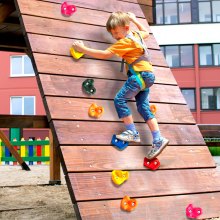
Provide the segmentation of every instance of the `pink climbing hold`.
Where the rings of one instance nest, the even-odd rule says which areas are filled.
[[[61,6],[61,13],[66,16],[70,16],[74,13],[76,12],[76,6],[68,3],[69,2],[63,2]]]
[[[193,205],[191,204],[189,204],[186,209],[186,216],[189,218],[195,219],[196,218],[202,214],[202,209],[198,207],[193,207]]]

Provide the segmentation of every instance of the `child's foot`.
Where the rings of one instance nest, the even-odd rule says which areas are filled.
[[[150,151],[147,156],[147,159],[151,160],[152,159],[158,156],[165,148],[167,146],[169,142],[170,141],[164,138],[162,138],[158,141],[154,141],[152,145],[152,149]]]
[[[116,135],[116,139],[117,138],[120,140],[128,142],[140,142],[140,137],[139,132],[134,132],[130,130],[127,130],[118,135]]]

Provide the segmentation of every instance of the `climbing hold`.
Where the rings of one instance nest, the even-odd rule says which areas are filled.
[[[90,94],[95,94],[96,90],[93,84],[94,84],[94,80],[92,79],[88,79],[84,81],[82,85],[83,89],[86,93],[92,95]]]
[[[129,177],[129,173],[128,171],[114,170],[112,172],[112,180],[115,184],[120,185],[126,181],[126,179],[127,181]]]
[[[154,114],[155,116],[157,109],[156,105],[152,104],[151,106],[150,104],[150,109],[153,115]]]
[[[71,4],[68,4],[68,2],[63,2],[61,6],[61,11],[62,15],[66,16],[70,16],[74,13],[76,12],[76,6]]]
[[[90,117],[94,117],[97,118],[101,117],[101,116],[104,112],[104,108],[102,106],[98,106],[94,103],[92,104],[91,105],[89,109],[89,113],[88,111]]]
[[[186,209],[186,215],[188,218],[192,218],[192,219],[196,218],[202,214],[202,209],[198,207],[193,207],[193,205],[191,204],[189,204]]]
[[[151,160],[150,160],[145,157],[144,160],[144,166],[152,170],[154,170],[158,169],[160,165],[160,161],[156,158],[155,158]]]
[[[71,47],[70,50],[70,52],[73,58],[78,59],[84,55],[84,54],[73,49],[75,48]]]
[[[124,150],[129,144],[129,142],[124,141],[117,139],[115,133],[112,137],[111,143],[113,143],[111,144],[115,146],[120,150]]]
[[[136,208],[138,204],[136,200],[137,199],[132,199],[128,196],[124,196],[124,197],[121,201],[121,209],[129,212],[132,211]]]

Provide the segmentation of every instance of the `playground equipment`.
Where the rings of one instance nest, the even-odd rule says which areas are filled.
[[[82,87],[84,91],[85,92],[90,95],[91,95],[95,94],[96,90],[94,86],[94,80],[92,79],[88,79],[84,81],[82,85]]]
[[[156,105],[152,104],[151,103],[150,108],[151,112],[155,115],[157,111],[157,109]]]
[[[116,137],[115,133],[112,137],[111,144],[115,146],[116,148],[120,150],[124,150],[129,144],[129,142],[124,141],[120,140],[117,138]]]
[[[72,4],[69,3],[71,2],[63,2],[61,6],[61,13],[65,16],[71,16],[72,14],[76,12],[76,6]]]
[[[97,106],[97,104],[93,103],[89,108],[89,112],[88,112],[90,117],[99,118],[103,115],[104,111],[104,108],[101,106]]]
[[[115,184],[120,185],[126,181],[126,179],[127,181],[129,177],[129,173],[128,171],[114,170],[112,172],[112,180]]]
[[[160,161],[156,158],[155,158],[151,160],[150,160],[145,157],[144,160],[144,166],[152,170],[157,170],[160,166]]]
[[[78,59],[80,59],[84,54],[79,52],[73,49],[75,48],[71,47],[70,50],[70,52],[73,58]]]
[[[132,199],[128,196],[124,196],[124,197],[121,202],[121,209],[125,211],[131,212],[132,211],[137,207],[138,203],[136,199]]]
[[[185,210],[188,203],[197,204],[202,200],[203,213],[200,217],[205,219],[219,216],[220,190],[220,172],[212,158],[181,92],[148,25],[147,21],[153,23],[153,2],[134,0],[127,1],[115,0],[94,0],[88,1],[78,0],[75,4],[79,12],[70,17],[60,15],[60,7],[63,1],[23,0],[15,0],[17,10],[27,45],[26,47],[33,62],[40,91],[44,101],[47,117],[53,133],[55,149],[61,159],[65,177],[77,218],[85,220],[108,219],[121,220],[119,219],[154,220],[156,215],[158,220],[170,219],[171,210],[176,210],[171,219],[186,219]],[[92,48],[106,48],[114,42],[106,31],[105,24],[111,12],[120,10],[134,12],[138,18],[149,30],[148,46],[157,79],[151,89],[151,104],[157,103],[158,108],[157,117],[162,134],[170,140],[170,144],[159,158],[162,165],[156,172],[147,171],[143,164],[143,158],[151,146],[152,141],[150,131],[146,130],[146,124],[135,111],[134,120],[142,137],[142,142],[131,144],[124,151],[119,151],[110,145],[110,139],[113,133],[119,133],[124,127],[114,111],[107,106],[112,106],[116,91],[120,89],[126,79],[124,75],[119,73],[120,60],[116,57],[109,60],[90,59],[86,57],[73,61],[68,48],[75,39],[87,41]],[[88,107],[82,108],[82,103],[86,99],[105,107],[105,120],[92,120],[82,116],[88,114]],[[129,170],[130,176],[129,181],[117,188],[110,179],[112,170]],[[124,195],[129,195],[138,200],[138,209],[128,213],[120,210],[119,205]],[[82,92],[82,84],[87,77],[95,80],[96,93]],[[129,103],[132,109],[137,109],[133,100]],[[158,208],[152,209],[147,208],[153,203]]]
[[[191,204],[189,204],[186,209],[186,216],[191,219],[194,219],[200,216],[201,214],[202,216],[202,209],[198,207],[193,207],[193,205]]]

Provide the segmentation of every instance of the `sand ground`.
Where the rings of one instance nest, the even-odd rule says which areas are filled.
[[[61,185],[52,186],[48,185],[49,181],[49,166],[45,165],[36,165],[30,167],[32,171],[25,171],[20,168],[20,166],[0,166],[0,220],[29,220],[31,219],[36,220],[76,220],[74,211],[65,181],[63,173],[61,175]],[[218,166],[220,166],[220,157],[214,157],[215,160]],[[220,218],[215,218],[212,220],[220,220]]]
[[[32,219],[37,220],[76,220],[73,207],[71,201],[66,184],[62,173],[61,185],[57,185],[53,186],[48,185],[49,181],[49,166],[45,165],[36,165],[31,167],[30,165],[31,171],[25,171],[20,168],[20,166],[0,166],[0,220],[28,220]]]

